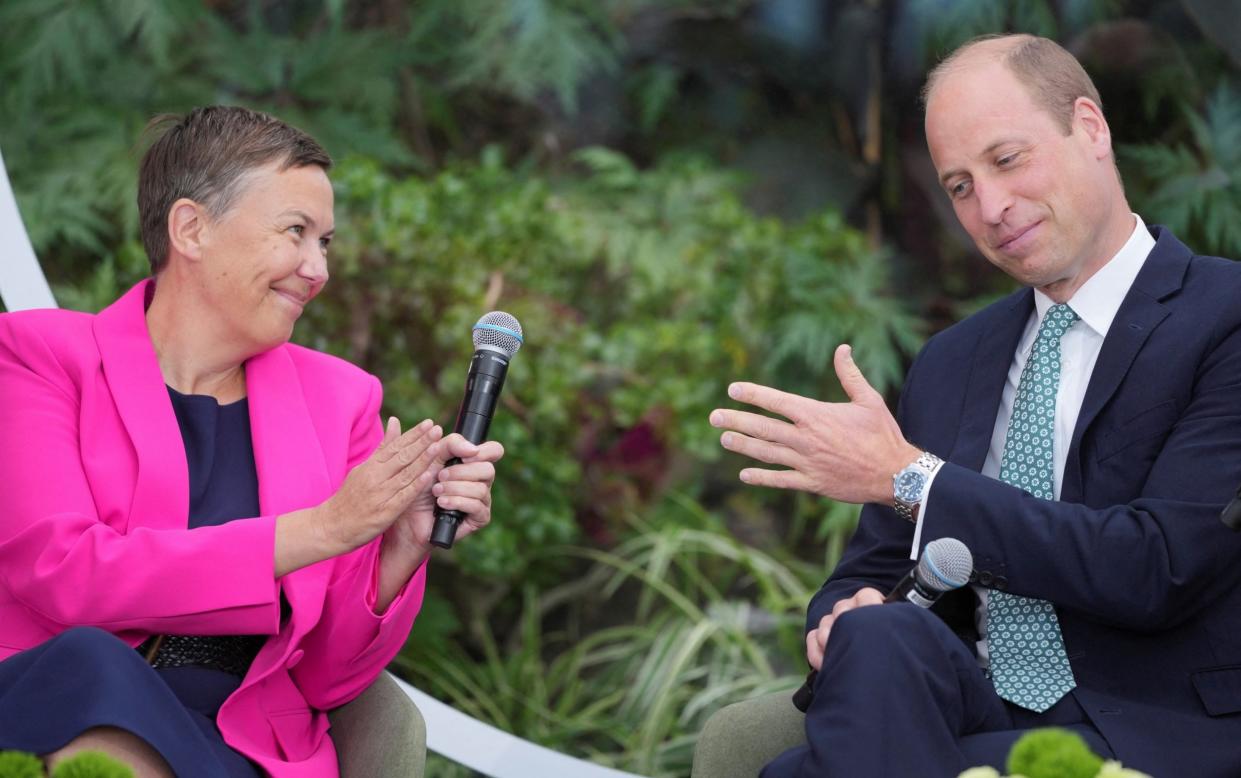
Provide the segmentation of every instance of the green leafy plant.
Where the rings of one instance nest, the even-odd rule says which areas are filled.
[[[1062,728],[1043,728],[1028,732],[1016,741],[1010,751],[1006,766],[1011,778],[1150,778],[1144,774],[1124,767],[1117,761],[1103,759],[1095,754],[1078,734]],[[959,778],[1002,778],[994,768],[983,767],[966,770]]]
[[[581,547],[549,548],[545,556],[577,559],[576,574],[551,587],[522,586],[522,611],[508,632],[484,637],[482,656],[477,658],[439,642],[420,640],[417,633],[398,660],[398,668],[419,685],[470,714],[536,742],[601,763],[651,776],[674,776],[688,773],[696,732],[718,706],[733,699],[794,687],[799,683],[803,668],[779,661],[801,638],[804,602],[818,583],[817,569],[764,554],[718,531],[718,519],[683,500],[678,509],[665,515],[658,525],[637,525],[638,532],[611,552]]]
[[[1209,246],[1225,256],[1241,256],[1241,92],[1225,84],[1217,88],[1200,114],[1189,105],[1182,106],[1184,119],[1189,129],[1189,142],[1172,145],[1157,144],[1127,145],[1120,151],[1128,158],[1144,212],[1154,214],[1193,246]]]
[[[34,755],[23,752],[8,750],[10,751],[0,751],[0,775],[9,778],[43,778],[46,774],[42,760]]]
[[[529,337],[514,362],[493,434],[517,455],[497,486],[495,514],[504,518],[452,554],[468,574],[513,579],[531,574],[531,559],[515,550],[564,543],[588,535],[618,537],[627,513],[651,511],[670,490],[697,491],[705,466],[721,458],[715,432],[704,420],[724,400],[729,379],[748,378],[825,398],[840,396],[829,359],[833,344],[852,337],[861,364],[881,390],[896,384],[905,358],[921,340],[916,322],[886,290],[885,262],[837,217],[822,215],[794,225],[755,215],[739,202],[734,179],[698,158],[681,158],[642,172],[616,153],[593,148],[580,155],[583,175],[551,181],[504,166],[497,151],[429,178],[391,176],[369,160],[349,159],[336,172],[338,225],[331,284],[307,314],[300,340],[340,354],[386,378],[386,408],[402,418],[449,420],[458,400],[469,327],[481,312],[498,306],[519,317]],[[822,503],[804,508],[820,516]],[[534,574],[555,574],[554,564]]]
[[[95,751],[83,751],[61,761],[51,772],[51,778],[134,778],[134,773],[131,768],[109,755]],[[16,751],[0,751],[0,775],[4,778],[43,778],[48,775],[44,767],[43,760],[32,754]]]
[[[134,778],[134,773],[131,768],[119,761],[101,752],[83,751],[61,762],[52,770],[50,778]]]
[[[1012,747],[1007,762],[1008,772],[1035,778],[1094,778],[1104,761],[1092,752],[1081,737],[1067,730],[1055,728],[1047,728],[1030,732],[1022,736]]]

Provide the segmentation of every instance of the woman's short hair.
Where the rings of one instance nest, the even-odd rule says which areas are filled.
[[[139,171],[138,202],[141,237],[154,275],[166,266],[170,250],[167,220],[172,204],[183,197],[203,205],[212,217],[218,219],[226,213],[244,187],[249,172],[276,163],[280,170],[313,165],[329,170],[333,161],[320,144],[304,132],[264,113],[234,106],[208,106],[194,109],[184,116],[164,115],[154,118],[147,126],[145,134],[157,136],[142,158]]]
[[[1090,77],[1075,57],[1056,42],[1046,38],[1025,34],[979,36],[961,45],[942,61],[929,73],[922,92],[923,105],[939,80],[954,69],[964,55],[977,52],[977,47],[984,44],[987,52],[1003,63],[1028,90],[1036,104],[1047,112],[1061,127],[1066,134],[1070,132],[1075,102],[1080,97],[1086,97],[1102,110],[1102,102],[1098,91]]]

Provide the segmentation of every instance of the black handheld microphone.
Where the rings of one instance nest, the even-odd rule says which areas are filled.
[[[884,603],[909,602],[923,608],[930,608],[943,593],[960,587],[968,582],[973,567],[971,551],[961,542],[953,538],[939,538],[928,543],[918,563],[896,586],[884,599]],[[813,699],[813,686],[818,672],[811,669],[804,684],[793,694],[793,703],[798,710],[806,713]]]
[[[484,315],[473,327],[472,336],[475,349],[467,377],[464,396],[453,431],[460,434],[471,443],[478,444],[484,442],[504,383],[509,362],[524,342],[521,325],[516,318],[502,311],[494,311]],[[441,548],[451,548],[455,539],[456,529],[465,516],[460,511],[443,509],[437,505],[435,509],[435,521],[430,543]],[[460,458],[452,458],[445,466],[459,464]]]
[[[1228,527],[1234,531],[1241,531],[1241,487],[1239,487],[1234,497],[1226,506],[1221,513],[1221,521]]]

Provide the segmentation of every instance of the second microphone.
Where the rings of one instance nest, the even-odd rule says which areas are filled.
[[[928,543],[918,563],[894,588],[884,599],[885,604],[903,602],[908,602],[923,608],[930,608],[944,593],[958,588],[968,583],[973,567],[972,553],[962,542],[954,538],[939,538]],[[803,685],[793,695],[794,706],[803,713],[807,711],[813,699],[813,687],[819,671],[812,669]]]

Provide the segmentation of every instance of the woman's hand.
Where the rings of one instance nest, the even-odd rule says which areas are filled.
[[[381,444],[369,458],[351,470],[336,493],[318,508],[322,530],[329,543],[344,553],[363,545],[383,532],[423,493],[430,487],[435,474],[440,468],[435,456],[442,429],[427,419],[401,434],[398,419],[390,416]]]
[[[491,441],[476,446],[455,433],[439,441],[434,448],[433,461],[423,488],[384,534],[380,555],[379,583],[375,611],[382,615],[431,552],[430,539],[435,520],[435,505],[463,512],[464,518],[457,528],[455,538],[459,540],[488,524],[491,517],[491,489],[495,476],[495,463],[504,455],[504,449],[499,443]],[[447,462],[455,458],[462,460],[448,467]]]
[[[318,506],[282,515],[277,521],[275,557],[275,573],[278,578],[299,568],[357,549],[387,530],[418,496],[429,490],[440,467],[435,453],[443,431],[427,419],[402,434],[398,420],[393,417],[388,420],[382,443],[369,458],[351,470],[337,492]]]
[[[496,472],[495,465],[505,454],[500,442],[490,441],[477,445],[468,442],[460,434],[454,433],[438,442],[434,456],[435,461],[429,470],[434,479],[430,486],[419,493],[385,535],[385,545],[393,544],[408,551],[429,552],[436,506],[462,512],[465,516],[457,529],[455,539],[459,540],[487,525],[491,518],[492,487]],[[461,459],[459,463],[448,466],[447,462],[455,458]]]

